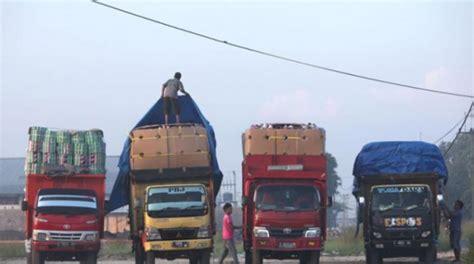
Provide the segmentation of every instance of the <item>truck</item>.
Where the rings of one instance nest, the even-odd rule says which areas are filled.
[[[418,257],[420,262],[427,263],[435,263],[437,252],[436,246],[440,228],[440,221],[441,213],[440,204],[443,200],[442,188],[447,182],[448,174],[443,157],[438,147],[432,144],[418,141],[395,141],[393,142],[375,142],[365,145],[355,160],[353,173],[355,178],[353,192],[358,205],[358,226],[362,222],[366,259],[367,264],[382,263],[384,258],[399,257]]]
[[[323,248],[326,239],[327,209],[331,204],[332,199],[327,195],[326,161],[324,149],[325,135],[324,129],[317,127],[313,124],[263,124],[254,125],[243,134],[243,140],[244,159],[242,163],[242,193],[243,225],[242,229],[246,263],[262,263],[264,259],[299,259],[300,263],[319,263],[320,253]]]
[[[50,156],[56,154],[52,150],[61,149],[61,144],[69,145],[69,143],[56,143],[37,141],[30,141],[29,148],[29,156],[34,155],[35,159],[27,158],[26,173],[25,198],[22,202],[22,209],[25,213],[25,247],[27,254],[27,263],[40,264],[48,260],[58,260],[62,261],[71,260],[80,261],[81,264],[97,264],[97,256],[100,249],[100,240],[103,236],[105,191],[105,171],[104,164],[93,164],[88,162],[85,168],[85,155],[78,155],[84,166],[75,167],[73,163],[75,158],[67,158],[72,155],[66,154],[63,162]],[[94,161],[97,153],[105,158],[105,149],[102,149],[103,145],[99,144],[98,152],[94,154]],[[48,152],[41,152],[34,145],[48,145]],[[55,160],[61,164],[51,164]],[[101,137],[97,141],[101,144]],[[104,151],[102,155],[100,151]]]
[[[184,123],[176,124],[172,123],[165,125],[161,115],[155,115],[163,105],[161,99],[150,111],[132,130],[122,153],[119,174],[111,195],[109,211],[124,204],[128,205],[130,229],[130,238],[135,257],[135,263],[155,263],[157,258],[170,260],[179,259],[189,259],[190,263],[210,263],[211,253],[214,245],[213,238],[216,231],[215,222],[215,198],[218,192],[222,178],[216,158],[214,132],[207,120],[203,117],[196,105],[189,96],[180,96],[178,100],[182,106],[181,119]]]

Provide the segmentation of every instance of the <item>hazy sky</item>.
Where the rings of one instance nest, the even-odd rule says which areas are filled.
[[[471,103],[468,99],[418,92],[352,78],[288,63],[204,40],[117,12],[87,1],[1,1],[1,157],[19,157],[25,154],[28,127],[33,125],[80,129],[99,128],[104,129],[108,155],[119,154],[129,131],[159,97],[162,83],[176,71],[183,72],[182,82],[215,128],[218,142],[218,158],[223,171],[239,170],[242,158],[240,134],[252,123],[273,122],[314,122],[327,130],[327,150],[337,158],[345,192],[350,190],[353,160],[365,142],[382,140],[436,140],[460,119]],[[128,2],[104,1],[148,16],[236,43],[330,67],[419,86],[455,92],[473,94],[473,5],[471,1],[421,2],[408,1],[374,2],[266,2],[259,4],[226,1],[186,2],[140,1]]]

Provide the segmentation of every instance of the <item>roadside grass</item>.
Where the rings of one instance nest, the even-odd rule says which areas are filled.
[[[364,254],[364,246],[363,239],[360,232],[357,238],[354,237],[355,231],[355,227],[351,227],[343,230],[339,236],[335,238],[330,238],[326,241],[325,246],[324,253],[331,255],[340,256],[358,256]]]
[[[473,221],[466,223],[464,226],[463,233],[464,231],[464,237],[468,239],[469,241],[469,249],[465,254],[463,257],[466,264],[467,263],[474,263],[474,221]]]
[[[217,233],[214,237],[214,248],[213,253],[214,257],[216,257],[220,256],[224,248],[224,244],[222,238],[222,234],[221,232],[217,232]],[[238,254],[240,254],[244,252],[243,246],[243,242],[239,235],[238,236],[237,231],[234,239],[236,248]]]
[[[25,252],[24,241],[0,241],[0,260],[3,259],[18,258],[23,257],[25,256]]]
[[[108,240],[101,243],[101,249],[99,253],[99,258],[108,258],[125,259],[129,258],[133,256],[132,251],[132,244],[130,240]]]

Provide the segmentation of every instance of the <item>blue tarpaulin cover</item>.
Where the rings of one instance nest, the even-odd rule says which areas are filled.
[[[215,190],[215,195],[217,195],[223,176],[219,168],[216,155],[216,142],[213,128],[203,115],[194,101],[190,96],[179,96],[178,101],[181,111],[180,118],[182,123],[194,123],[201,124],[206,128],[208,138],[211,160],[211,164],[213,171],[213,178]],[[130,154],[130,146],[131,142],[129,138],[127,138],[118,163],[119,170],[109,201],[105,209],[110,212],[123,206],[127,206],[129,202],[130,166],[129,158]],[[134,128],[149,125],[164,124],[163,101],[161,98],[145,115],[135,126]],[[174,115],[170,115],[169,120],[170,123],[174,123],[175,119]]]
[[[435,173],[446,185],[448,177],[448,172],[442,155],[440,150],[436,145],[419,141],[391,141],[387,142],[374,142],[365,145],[356,158],[353,169],[354,181],[354,191],[358,190],[358,179],[363,176],[394,175],[416,173]]]

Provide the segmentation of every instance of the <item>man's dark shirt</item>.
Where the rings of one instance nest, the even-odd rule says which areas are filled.
[[[453,231],[461,231],[462,220],[463,216],[462,210],[458,210],[454,212],[450,220],[450,230]]]

